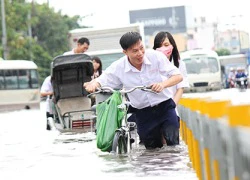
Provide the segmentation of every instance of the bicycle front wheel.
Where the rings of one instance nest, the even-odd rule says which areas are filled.
[[[120,131],[116,131],[113,141],[112,148],[112,152],[117,153],[115,154],[120,154],[127,153],[127,143],[125,135]]]

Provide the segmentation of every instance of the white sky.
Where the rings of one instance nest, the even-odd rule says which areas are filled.
[[[44,3],[49,2],[50,7],[52,7],[57,11],[61,10],[63,14],[66,14],[70,16],[77,15],[83,16],[87,16],[82,23],[86,25],[97,27],[125,25],[129,23],[129,10],[148,9],[153,8],[166,7],[186,5],[191,7],[193,15],[193,17],[205,16],[208,22],[214,21],[217,19],[221,22],[230,26],[238,26],[235,28],[240,28],[247,31],[250,31],[250,25],[247,20],[250,18],[250,14],[249,7],[246,0],[239,0],[235,1],[223,0],[212,1],[212,0],[207,1],[201,0],[176,0],[172,1],[166,0],[155,0],[151,1],[139,0],[127,0],[123,1],[119,0],[33,0],[39,3]],[[93,14],[92,17],[88,15]],[[237,18],[230,18],[234,16]]]

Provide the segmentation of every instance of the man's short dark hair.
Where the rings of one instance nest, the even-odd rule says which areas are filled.
[[[135,32],[128,32],[124,34],[120,39],[120,44],[123,50],[127,50],[130,47],[135,44],[140,40],[142,40],[142,38],[140,34],[141,33]]]
[[[85,43],[89,45],[90,45],[89,39],[85,37],[81,37],[83,38],[78,39],[77,43],[79,43],[83,45]]]

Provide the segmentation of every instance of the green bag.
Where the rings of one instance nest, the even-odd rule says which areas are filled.
[[[122,102],[122,97],[120,93],[121,92],[115,91],[110,97],[103,102],[97,105],[96,109],[97,117],[97,125],[96,123],[97,135],[96,139],[97,143],[97,146],[101,151],[106,152],[110,152],[112,149],[112,145],[114,136],[116,129],[120,128],[121,126],[122,120],[124,116],[124,112],[121,110],[119,110],[117,106],[121,104]]]

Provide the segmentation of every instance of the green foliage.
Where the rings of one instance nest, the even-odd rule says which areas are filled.
[[[4,47],[0,46],[0,61],[3,56],[2,51],[3,53],[3,48]]]
[[[68,43],[68,31],[72,29],[80,27],[78,23],[80,19],[80,16],[71,17],[64,15],[62,15],[60,11],[56,13],[53,8],[48,7],[46,3],[42,4],[32,3],[28,3],[24,0],[5,0],[5,11],[6,23],[7,37],[8,59],[20,59],[33,60],[38,66],[39,73],[40,79],[40,83],[42,83],[45,77],[50,74],[50,65],[54,57],[58,56],[64,52],[69,50]],[[0,46],[0,55],[2,55],[2,46]],[[31,26],[31,36],[28,32]],[[0,33],[2,37],[2,30],[0,27]],[[0,23],[2,23],[2,19],[0,19]],[[0,41],[2,45],[2,38]]]
[[[230,50],[223,48],[217,50],[216,51],[218,55],[219,56],[223,56],[232,54],[230,52]]]
[[[38,7],[31,13],[35,17],[39,17],[39,20],[36,25],[32,29],[32,34],[37,40],[39,44],[40,45],[53,57],[63,53],[64,51],[68,51],[68,41],[67,36],[68,32],[71,28],[78,27],[77,20],[76,18],[73,18],[74,22],[69,22],[72,21],[69,17],[62,16],[60,12],[56,13],[46,5],[44,3],[43,5],[36,6]],[[72,23],[73,27],[68,25],[71,25]]]

